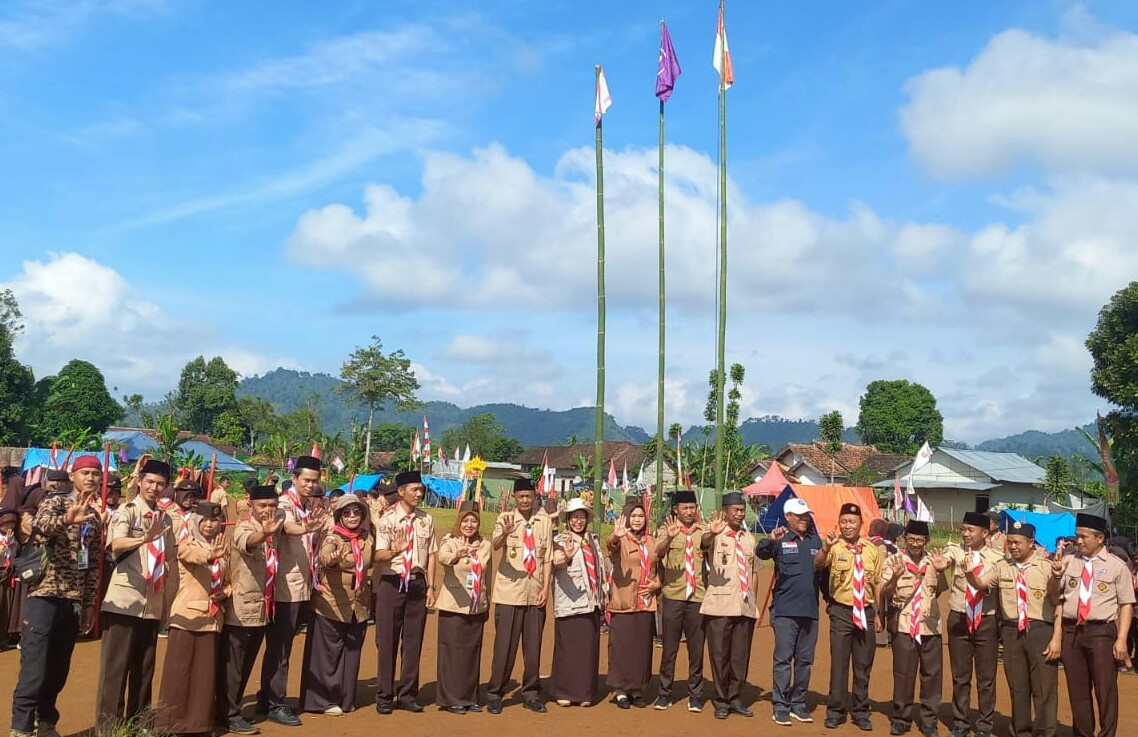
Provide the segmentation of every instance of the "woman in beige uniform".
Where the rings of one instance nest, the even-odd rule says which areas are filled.
[[[318,555],[318,590],[313,596],[314,616],[306,641],[304,664],[301,682],[300,707],[302,711],[339,715],[353,710],[362,649],[365,638],[372,594],[370,576],[375,548],[369,522],[369,511],[366,503],[352,493],[337,498],[333,508],[333,527],[321,542]]]
[[[558,705],[566,707],[575,704],[587,706],[596,701],[599,671],[601,614],[605,602],[604,582],[606,578],[604,559],[600,552],[600,540],[588,528],[593,512],[580,497],[569,501],[562,515],[566,529],[554,538],[553,569],[554,646],[552,675],[552,695]]]
[[[612,580],[608,609],[611,615],[609,643],[609,667],[608,684],[613,689],[615,702],[619,708],[626,709],[632,706],[643,708],[646,704],[643,694],[651,679],[653,650],[652,642],[657,590],[661,587],[655,570],[656,554],[656,541],[647,531],[647,516],[644,508],[638,501],[627,505],[606,542],[606,547],[612,568]]]
[[[437,689],[436,701],[440,709],[456,714],[482,711],[478,698],[478,688],[484,628],[488,617],[490,572],[492,549],[491,542],[480,534],[480,516],[476,501],[462,502],[454,529],[442,538],[438,555],[442,578],[436,605],[438,616]]]

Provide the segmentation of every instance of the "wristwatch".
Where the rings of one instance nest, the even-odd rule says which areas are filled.
[[[437,590],[437,586],[432,583],[427,585],[427,588],[432,591]]]

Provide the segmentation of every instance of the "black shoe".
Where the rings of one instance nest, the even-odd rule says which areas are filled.
[[[424,708],[414,699],[409,699],[399,701],[399,708],[414,713],[420,713],[424,711]]]
[[[393,713],[394,705],[391,701],[377,701],[376,708],[377,713],[384,715],[389,715]]]
[[[466,711],[471,712],[479,713],[483,711],[483,707],[476,703],[472,704],[466,705]]]
[[[701,699],[689,697],[687,709],[689,712],[698,713],[702,712],[704,701]]]
[[[618,708],[628,710],[631,706],[631,702],[628,696],[624,695],[619,696],[615,697],[615,702]]]
[[[753,712],[746,707],[739,701],[735,701],[730,707],[732,712],[744,717],[753,717]]]
[[[500,714],[503,707],[501,699],[489,699],[487,706],[487,711],[491,714]]]
[[[645,708],[647,704],[646,700],[640,695],[636,695],[632,697],[632,706],[638,708]]]
[[[284,726],[300,726],[302,722],[290,708],[286,706],[278,706],[270,709],[267,716],[268,720]]]
[[[536,713],[546,713],[547,709],[544,703],[538,699],[530,699],[523,702],[524,707]]]
[[[967,737],[970,731],[970,728],[966,726],[954,726],[950,732],[950,737]]]
[[[456,706],[446,707],[439,707],[441,711],[445,711],[453,714],[457,714],[462,715],[467,713],[467,709],[465,706],[457,705]]]
[[[252,725],[243,718],[239,716],[228,720],[227,727],[229,732],[244,735],[252,735],[259,734],[260,730],[256,727]]]
[[[714,718],[722,720],[727,719],[730,713],[730,708],[723,706],[716,706],[714,710]]]
[[[910,729],[910,724],[898,721],[892,721],[889,734],[894,736],[906,734]]]
[[[975,733],[975,737],[990,737],[990,732],[984,731],[976,731]]]
[[[826,729],[835,729],[843,725],[846,721],[844,717],[829,716],[825,718],[824,725]]]
[[[853,724],[863,731],[873,731],[873,726],[870,718],[866,717],[853,718]]]
[[[932,730],[922,731],[923,737],[938,737],[938,732],[934,727]]]
[[[669,697],[665,696],[659,696],[654,703],[653,708],[657,710],[667,710],[671,706],[672,702]]]

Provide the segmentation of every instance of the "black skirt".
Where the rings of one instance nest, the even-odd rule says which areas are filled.
[[[439,610],[438,617],[437,681],[436,703],[439,707],[468,706],[479,703],[478,690],[484,627],[488,617],[486,612],[474,615]]]
[[[313,615],[307,638],[300,694],[300,710],[308,712],[322,712],[337,705],[345,712],[351,711],[354,707],[361,656],[367,628],[366,622],[340,622],[318,615]]]
[[[609,639],[609,671],[607,682],[611,689],[627,694],[639,694],[649,686],[652,670],[654,612],[632,612],[628,613],[613,613],[610,624]]]
[[[555,637],[552,674],[552,696],[554,700],[576,703],[588,702],[596,703],[599,677],[600,625],[600,612],[595,610],[591,613],[555,618]]]

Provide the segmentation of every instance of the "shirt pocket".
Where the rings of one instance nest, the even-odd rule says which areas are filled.
[[[239,595],[236,603],[236,612],[239,618],[244,619],[258,619],[262,616],[265,606],[265,602],[263,594],[251,592],[247,592]]]

